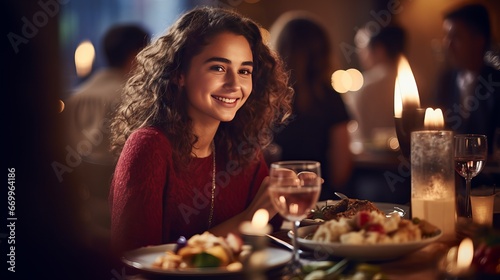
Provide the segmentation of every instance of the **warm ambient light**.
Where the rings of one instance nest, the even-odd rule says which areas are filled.
[[[398,73],[396,78],[395,91],[395,97],[397,93],[401,96],[402,106],[402,110],[413,109],[420,108],[420,103],[417,85],[410,66],[407,60],[404,56],[401,56],[399,60],[398,69]],[[395,115],[396,113],[396,103],[395,101]]]
[[[65,107],[65,103],[61,100],[59,100],[59,113],[62,113],[64,111]]]
[[[349,90],[352,91],[357,91],[363,86],[364,80],[362,73],[358,70],[354,68],[351,68],[345,71],[348,73],[352,80],[352,82],[351,86]]]
[[[269,220],[269,214],[267,210],[265,209],[258,209],[254,214],[252,220],[252,226],[256,228],[264,228],[267,224]]]
[[[457,268],[460,269],[468,269],[472,261],[474,252],[473,243],[471,239],[469,238],[465,238],[460,244],[458,248],[457,259]]]
[[[332,78],[331,79],[332,85],[335,90],[340,93],[344,93],[348,92],[352,84],[352,79],[348,73],[344,70],[337,70],[332,74]]]
[[[78,46],[75,52],[75,63],[77,75],[80,77],[84,77],[88,75],[91,71],[95,56],[95,51],[94,47],[90,41],[85,40]]]
[[[337,92],[341,93],[345,93],[349,91],[358,91],[363,85],[364,79],[360,71],[351,67],[350,69],[346,70],[338,70],[333,73],[331,78],[332,86]]]
[[[268,224],[269,218],[269,212],[265,209],[258,209],[254,214],[251,221],[245,221],[239,226],[240,232],[244,235],[249,235],[260,236],[268,234],[272,231],[272,225]]]

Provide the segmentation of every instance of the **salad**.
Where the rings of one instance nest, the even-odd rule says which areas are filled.
[[[181,236],[178,240],[175,250],[167,251],[153,262],[152,267],[168,270],[173,269],[197,268],[218,267],[224,267],[230,271],[241,270],[243,258],[249,254],[251,249],[248,245],[244,245],[240,237],[230,233],[225,237],[218,237],[208,232],[201,233],[193,236],[187,240]]]

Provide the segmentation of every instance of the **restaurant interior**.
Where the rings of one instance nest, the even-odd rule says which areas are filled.
[[[341,96],[352,119],[347,126],[351,137],[349,148],[352,155],[352,170],[348,180],[340,191],[352,198],[376,202],[382,205],[404,205],[409,212],[412,193],[411,166],[408,158],[403,155],[394,126],[379,129],[381,142],[364,142],[358,139],[358,124],[351,109],[351,97],[364,83],[349,76],[350,89],[342,84],[344,80],[333,80],[334,72],[362,74],[363,68],[358,53],[356,34],[366,24],[375,30],[397,22],[406,32],[405,57],[411,67],[422,109],[432,105],[439,73],[449,65],[442,46],[443,28],[443,14],[450,9],[465,2],[481,3],[487,6],[491,17],[492,45],[489,59],[500,69],[500,2],[495,0],[473,1],[447,0],[359,0],[343,1],[317,0],[313,1],[291,0],[132,0],[114,1],[92,0],[12,1],[8,0],[3,10],[8,23],[3,28],[8,40],[4,41],[3,81],[4,89],[4,137],[8,139],[4,149],[6,167],[15,171],[15,273],[7,271],[12,251],[8,237],[13,235],[11,227],[0,231],[1,260],[8,274],[6,279],[29,279],[41,275],[57,279],[172,279],[179,275],[143,275],[112,255],[102,240],[89,245],[85,221],[90,214],[84,211],[88,205],[79,187],[78,163],[74,163],[65,136],[61,114],[72,91],[106,65],[100,45],[100,39],[109,27],[118,23],[136,23],[148,30],[153,39],[159,36],[184,12],[200,5],[216,6],[233,9],[259,23],[265,32],[269,32],[277,19],[288,11],[306,11],[314,15],[325,27],[331,39],[332,52],[332,86]],[[392,279],[452,279],[443,277],[436,264],[427,262],[443,256],[453,243],[448,240],[425,248],[406,259],[371,262],[389,273]],[[473,182],[473,188],[500,186],[500,146],[497,153]],[[85,43],[90,42],[91,57],[86,66],[77,65],[76,50]],[[500,197],[495,199],[492,229],[500,229]],[[212,275],[213,279],[231,279],[231,275]],[[265,274],[266,279],[280,279],[274,274]],[[455,173],[457,185],[464,179]],[[106,208],[101,201],[91,206]],[[290,241],[289,236],[277,234],[280,238]],[[86,71],[80,72],[78,67],[87,67]],[[4,220],[9,224],[6,209]],[[337,200],[332,191],[331,200]]]

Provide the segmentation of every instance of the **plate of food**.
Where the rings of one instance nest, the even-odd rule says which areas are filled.
[[[250,256],[251,248],[249,245],[244,245],[239,237],[231,234],[226,237],[217,237],[206,231],[205,233],[194,236],[187,240],[180,238],[178,242],[174,243],[152,246],[143,247],[126,252],[122,257],[122,261],[126,264],[147,273],[175,276],[188,276],[219,275],[238,274],[245,273],[245,267],[242,265],[247,261]],[[261,252],[262,260],[262,270],[269,270],[286,264],[291,258],[291,252],[276,248],[266,248]]]
[[[409,219],[409,206],[404,205],[388,203],[372,202],[368,200],[355,199],[349,198],[350,199],[320,201],[316,205],[315,209],[312,209],[306,218],[301,221],[301,225],[314,225],[323,223],[330,220],[337,220],[341,218],[351,218],[355,216],[355,214],[361,211],[375,211],[389,216],[395,213],[404,218]]]
[[[442,236],[441,230],[426,221],[415,218],[411,220],[401,218],[400,214],[394,213],[388,216],[383,213],[364,211],[359,211],[351,218],[342,217],[337,220],[333,219],[320,224],[305,226],[298,229],[298,243],[302,246],[316,251],[320,251],[328,254],[334,256],[366,261],[381,261],[394,259],[416,251],[437,240]],[[289,232],[289,236],[293,236],[293,232]]]

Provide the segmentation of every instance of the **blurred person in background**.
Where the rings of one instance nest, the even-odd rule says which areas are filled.
[[[435,106],[442,109],[446,127],[452,130],[457,134],[483,134],[487,136],[488,150],[488,157],[486,167],[472,181],[472,187],[486,185],[499,184],[499,180],[497,168],[490,172],[488,166],[496,166],[493,158],[495,133],[500,127],[500,69],[488,58],[493,58],[495,55],[489,57],[485,55],[491,50],[492,42],[490,16],[486,7],[481,4],[467,4],[450,10],[445,13],[443,23],[444,36],[443,45],[449,67],[443,71],[439,79],[435,95],[436,100]],[[456,184],[464,184],[464,180],[457,175]]]
[[[331,64],[332,58],[332,52],[331,43],[326,30],[313,15],[299,11],[293,11],[284,14],[276,20],[271,29],[271,44],[279,54],[285,62],[286,69],[290,71],[291,78],[290,82],[295,92],[292,120],[286,125],[277,129],[274,143],[280,147],[281,152],[280,159],[285,160],[315,160],[321,162],[322,176],[325,180],[319,200],[335,198],[333,191],[340,191],[345,188],[352,171],[352,158],[349,148],[349,135],[347,129],[347,124],[350,119],[344,104],[340,96],[332,87],[330,80],[334,69]]]
[[[405,46],[405,33],[404,29],[397,25],[393,24],[377,29],[370,28],[366,26],[358,31],[355,36],[355,43],[357,48],[357,52],[364,80],[363,86],[358,91],[344,94],[347,103],[358,124],[358,131],[352,136],[364,144],[364,148],[369,148],[381,150],[388,149],[388,140],[397,136],[396,135],[394,124],[394,89],[399,57],[403,54]]]
[[[492,38],[491,33],[490,17],[487,8],[480,4],[469,4],[449,11],[445,14],[443,24],[444,36],[443,40],[446,57],[450,67],[443,71],[439,80],[435,95],[436,101],[435,105],[443,110],[446,127],[459,134],[470,133],[483,134],[488,137],[488,151],[490,155],[493,151],[493,141],[496,129],[500,128],[500,72],[498,68],[490,64],[484,55],[490,50]]]
[[[134,65],[136,54],[149,43],[150,37],[149,33],[139,25],[131,24],[117,24],[109,28],[103,36],[101,44],[107,63],[107,67],[99,70],[77,88],[73,92],[65,102],[66,106],[64,113],[66,125],[66,133],[70,142],[69,146],[81,156],[81,163],[74,168],[76,180],[82,190],[82,195],[86,206],[84,215],[90,224],[89,229],[91,233],[91,241],[101,244],[109,239],[110,223],[110,215],[107,200],[115,164],[115,159],[110,150],[110,142],[109,125],[111,116],[121,98],[122,89]]]

